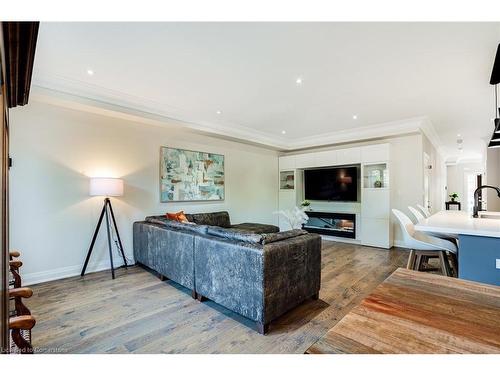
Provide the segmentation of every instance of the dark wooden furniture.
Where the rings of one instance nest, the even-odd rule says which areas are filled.
[[[25,354],[30,354],[34,352],[31,344],[31,330],[37,322],[30,311],[23,302],[23,299],[32,297],[33,293],[32,289],[27,287],[22,287],[22,283],[19,270],[22,266],[22,262],[16,258],[21,254],[17,251],[11,251],[9,254],[10,262],[9,260],[10,273],[12,276],[8,292],[9,299],[14,302],[14,306],[9,312],[9,326],[11,342],[10,345],[10,352]]]
[[[27,104],[29,96],[39,22],[0,22],[0,145],[0,177],[1,181],[0,192],[0,353],[7,353],[9,349],[9,296],[8,292],[9,284],[9,251],[8,234],[9,230],[8,223],[8,174],[10,165],[9,150],[9,123],[8,109],[21,105]]]
[[[450,206],[457,206],[457,207],[460,212],[461,208],[461,203],[457,201],[446,201],[445,204],[446,210],[450,210]]]
[[[399,268],[356,307],[305,352],[311,354],[324,353],[500,353],[500,287]]]

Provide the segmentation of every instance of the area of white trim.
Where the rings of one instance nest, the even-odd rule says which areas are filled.
[[[320,234],[321,238],[326,241],[338,242],[352,244],[361,245],[361,241],[359,239],[355,239],[340,237],[326,235]]]
[[[57,268],[49,270],[23,274],[25,273],[20,273],[23,281],[23,285],[31,285],[49,281],[57,280],[66,278],[70,277],[79,276],[81,272],[83,264],[79,264],[79,265]],[[98,263],[89,263],[87,269],[86,274],[111,269],[109,260]],[[117,268],[123,265],[123,262],[119,262],[114,265],[116,269]]]
[[[442,142],[431,121],[426,117],[424,117],[420,126],[420,128],[423,133],[429,140],[434,147],[440,155],[444,160],[447,156],[443,146]]]
[[[30,99],[64,107],[106,115],[112,117],[119,117],[128,116],[127,120],[147,123],[160,126],[176,126],[207,134],[243,140],[247,143],[261,144],[276,149],[286,148],[286,140],[274,136],[270,136],[266,133],[236,124],[228,126],[210,123],[195,118],[186,118],[179,113],[179,109],[145,99],[105,88],[67,79],[59,78],[52,80],[34,80]],[[100,95],[93,94],[96,90]]]
[[[157,126],[170,127],[179,127],[199,133],[261,146],[282,151],[292,151],[321,146],[327,146],[343,143],[358,142],[364,140],[384,138],[423,131],[436,148],[440,150],[441,142],[430,120],[425,116],[342,130],[289,140],[272,133],[268,133],[235,124],[229,126],[204,122],[193,119],[182,119],[176,115],[177,109],[141,98],[100,87],[87,87],[89,84],[57,77],[52,80],[38,80],[34,82],[30,96],[31,100],[58,106]],[[97,96],[91,93],[98,90],[102,95]]]
[[[393,243],[394,247],[402,248],[403,249],[410,250],[410,248],[408,248],[404,241],[398,240],[394,240]]]
[[[291,143],[291,147],[287,150],[295,150],[321,146],[325,146],[343,143],[357,142],[365,140],[376,139],[380,139],[418,132],[421,130],[421,125],[428,119],[425,117],[414,118],[389,122],[362,127],[353,128],[345,130],[330,132],[308,137],[304,137]]]

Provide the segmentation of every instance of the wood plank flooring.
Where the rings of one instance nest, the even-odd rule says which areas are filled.
[[[38,321],[33,331],[33,344],[39,352],[60,353],[302,353],[324,334],[397,268],[405,265],[408,257],[408,251],[396,249],[388,250],[324,241],[322,251],[322,284],[319,300],[307,301],[272,323],[269,334],[263,336],[254,331],[252,322],[210,301],[201,303],[191,298],[190,291],[170,281],[161,281],[152,273],[138,267],[118,270],[116,279],[112,280],[109,271],[88,274],[84,278],[76,277],[44,283],[32,286],[35,295],[26,302]]]
[[[350,353],[430,354],[435,353],[500,353],[500,287],[400,268],[382,283],[325,335],[308,349],[307,353],[325,353],[329,354]]]

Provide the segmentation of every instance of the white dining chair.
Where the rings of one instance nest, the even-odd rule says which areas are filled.
[[[431,216],[431,213],[428,208],[425,207],[419,204],[417,204],[418,209],[420,209],[425,217],[427,218]]]
[[[391,209],[393,213],[399,221],[403,236],[404,245],[411,250],[407,265],[407,269],[420,270],[421,268],[422,257],[432,257],[437,255],[440,260],[440,267],[444,276],[451,276],[451,269],[448,259],[447,252],[451,253],[452,262],[455,270],[457,270],[456,259],[456,255],[458,250],[456,245],[449,241],[439,238],[428,236],[415,230],[414,225],[408,216],[399,210],[395,209]]]
[[[408,208],[415,218],[417,222],[417,223],[423,220],[425,220],[425,218],[421,211],[417,210],[417,209],[411,206],[408,206]]]
[[[428,268],[429,259],[435,258],[439,258],[439,254],[437,252],[433,255],[426,255],[418,256],[417,254],[417,261],[416,261],[420,268],[425,268],[425,270],[435,270],[431,268]],[[411,206],[408,206],[408,208],[415,218],[416,220],[416,224],[426,219],[420,210],[417,209]]]

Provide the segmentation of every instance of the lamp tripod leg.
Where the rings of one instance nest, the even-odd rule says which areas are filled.
[[[103,217],[105,213],[106,209],[106,201],[105,201],[98,221],[88,252],[81,272],[81,276],[84,276],[94,245],[101,225]]]
[[[115,279],[115,273],[114,269],[112,252],[111,241],[110,225],[109,220],[109,215],[108,210],[107,208],[110,203],[109,198],[106,198],[105,206],[106,210],[105,209],[106,219],[106,225],[107,233],[108,245],[110,260],[111,269],[112,275],[112,279]]]
[[[118,242],[120,251],[122,255],[124,261],[124,265],[126,269],[128,267],[127,263],[123,248],[123,247],[119,233],[114,214],[110,200],[108,200],[108,204],[111,215],[112,220],[117,237]]]

